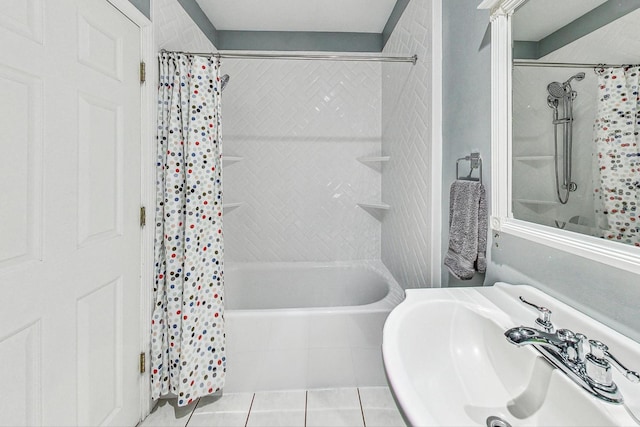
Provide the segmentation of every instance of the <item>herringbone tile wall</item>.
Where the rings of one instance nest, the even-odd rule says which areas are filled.
[[[405,64],[384,64],[382,70],[382,151],[392,159],[384,168],[382,174],[382,199],[392,207],[382,222],[382,260],[403,288],[430,287],[431,234],[440,230],[431,231],[431,196],[432,184],[430,179],[432,166],[431,151],[431,119],[432,115],[431,98],[431,34],[432,2],[427,0],[415,0],[410,2],[384,50],[384,54],[410,55],[417,54],[419,58],[418,64],[412,67]]]
[[[381,144],[381,68],[379,64],[308,61],[242,60],[223,59],[222,72],[230,74],[231,80],[222,96],[224,155],[244,157],[243,161],[227,165],[224,170],[224,202],[245,202],[240,208],[225,211],[225,259],[237,262],[260,261],[326,261],[380,258],[380,222],[357,206],[357,202],[381,200],[381,177],[378,171],[357,161],[357,157],[380,154]]]

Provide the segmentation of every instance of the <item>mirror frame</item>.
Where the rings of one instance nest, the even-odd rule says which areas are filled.
[[[492,161],[491,180],[493,192],[492,199],[490,224],[493,234],[505,233],[611,266],[635,273],[640,274],[640,248],[564,230],[515,219],[512,210],[512,42],[511,22],[514,11],[527,0],[483,0],[477,9],[490,9],[491,36],[492,87],[491,91],[492,119],[492,128],[491,157]]]

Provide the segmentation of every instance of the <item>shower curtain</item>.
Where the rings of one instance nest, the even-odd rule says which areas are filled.
[[[596,216],[603,238],[633,245],[640,246],[640,217],[639,212],[640,192],[640,106],[639,85],[640,67],[626,67],[601,68],[597,71],[599,89],[597,114],[594,127],[595,151],[599,174],[599,186],[595,189],[596,205]]]
[[[169,393],[177,395],[179,406],[187,405],[199,397],[216,392],[223,387],[226,369],[223,294],[222,174],[221,156],[220,89],[219,64],[215,59],[168,52],[160,54],[160,73],[158,107],[157,205],[156,209],[154,310],[152,316],[151,369],[152,398],[156,399]]]

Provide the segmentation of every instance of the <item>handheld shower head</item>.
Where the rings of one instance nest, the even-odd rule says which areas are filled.
[[[584,79],[585,78],[585,74],[584,72],[580,72],[570,77],[564,84],[564,86],[568,86],[573,79],[580,81]]]
[[[558,199],[561,204],[566,204],[569,199],[569,193],[576,190],[577,184],[572,181],[572,162],[573,124],[574,120],[573,109],[573,102],[576,98],[578,94],[571,86],[571,80],[582,81],[585,77],[585,72],[579,72],[571,77],[563,83],[555,81],[548,84],[547,89],[549,94],[547,97],[547,105],[553,110],[554,144],[554,161],[556,192]],[[562,167],[559,166],[559,129],[562,136]],[[560,105],[562,109],[562,117],[559,116],[559,109]],[[556,226],[560,226],[557,221]]]
[[[551,97],[559,99],[563,98],[566,94],[565,89],[565,85],[558,82],[552,82],[548,84],[547,88],[548,92],[551,96]]]
[[[557,99],[561,99],[566,96],[572,95],[572,89],[570,83],[573,80],[581,81],[585,78],[585,74],[583,71],[572,76],[566,81],[564,83],[556,82],[552,82],[548,84],[547,89],[550,96]]]

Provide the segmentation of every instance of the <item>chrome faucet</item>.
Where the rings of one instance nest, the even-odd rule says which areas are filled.
[[[520,296],[520,301],[538,310],[539,316],[535,323],[544,330],[523,326],[508,329],[504,334],[509,342],[517,346],[531,345],[549,361],[563,372],[584,389],[593,395],[607,402],[620,404],[624,400],[612,377],[611,366],[615,367],[630,381],[634,383],[640,383],[640,374],[628,369],[621,363],[608,351],[608,347],[600,341],[590,340],[583,334],[573,332],[567,329],[560,329],[556,331],[551,321],[551,311],[547,308],[530,303]]]

